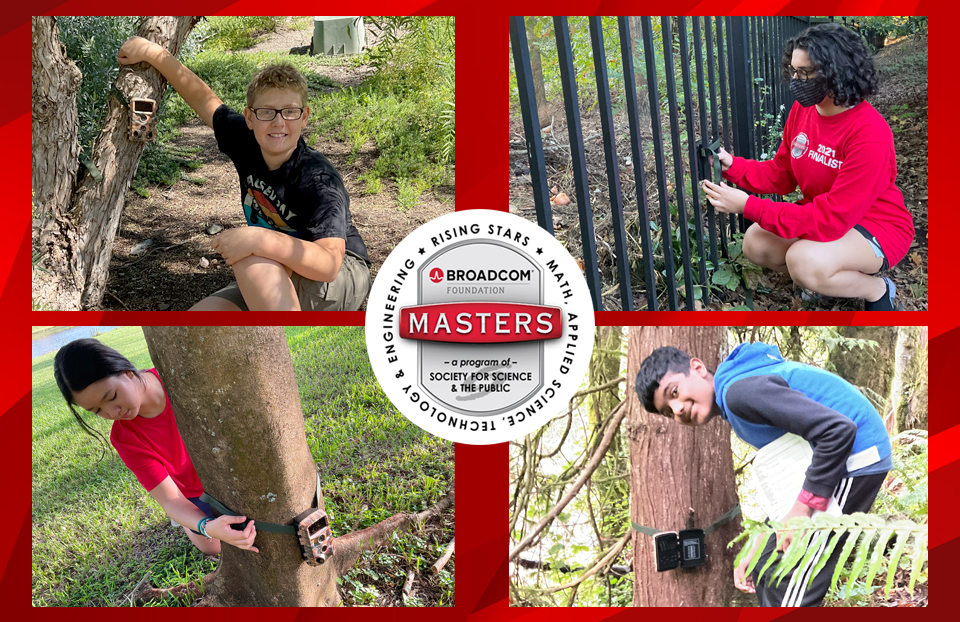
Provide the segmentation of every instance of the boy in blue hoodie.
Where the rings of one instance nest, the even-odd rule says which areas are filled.
[[[645,408],[688,426],[704,425],[718,415],[729,423],[739,438],[759,449],[788,432],[810,441],[814,453],[798,498],[786,516],[778,518],[784,522],[795,516],[811,516],[815,510],[825,511],[833,498],[844,514],[869,511],[891,465],[891,444],[881,417],[859,390],[838,376],[818,368],[784,360],[776,346],[760,343],[742,343],[721,363],[715,373],[700,360],[674,347],[659,348],[642,362],[634,387]],[[819,606],[827,590],[842,546],[837,546],[823,569],[808,588],[806,584],[820,556],[793,571],[778,584],[769,585],[757,576],[769,557],[786,549],[793,535],[788,532],[767,540],[752,576],[745,576],[746,560],[734,572],[735,585],[744,592],[757,593],[761,606]]]

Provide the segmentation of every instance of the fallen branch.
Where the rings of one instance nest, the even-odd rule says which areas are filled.
[[[442,556],[430,568],[433,573],[439,573],[449,560],[454,552],[454,547],[455,537],[447,546]]]
[[[412,569],[408,571],[405,583],[402,591],[404,595],[409,595],[411,589],[413,585],[415,575]]]
[[[189,597],[192,601],[202,596],[207,588],[217,577],[219,570],[219,565],[217,569],[203,577],[202,582],[190,582],[170,588],[155,588],[148,584],[146,587],[136,590],[131,599],[139,605],[156,600],[161,600],[172,597],[178,600],[183,597]]]
[[[588,570],[572,582],[567,584],[549,588],[542,591],[545,594],[556,592],[578,586],[582,582],[596,573],[616,557],[630,540],[632,536],[632,531],[628,529],[621,539],[613,546]]]
[[[540,533],[563,509],[576,495],[592,474],[599,466],[606,452],[617,433],[621,422],[627,412],[624,400],[613,411],[617,413],[608,426],[604,436],[583,472],[567,493],[541,520],[527,536],[510,551],[508,561],[512,561],[525,549],[531,544]]]
[[[135,596],[139,593],[142,587],[148,580],[152,573],[148,570],[144,576],[131,592],[130,594],[123,598],[113,606],[119,606],[123,602],[127,603],[131,608],[134,604]]]
[[[421,524],[441,515],[454,501],[455,496],[453,487],[448,494],[433,506],[419,513],[398,513],[371,527],[334,538],[333,543],[335,553],[332,559],[337,568],[337,574],[341,575],[354,566],[362,552],[374,550],[388,542],[394,532],[407,530],[412,524]]]

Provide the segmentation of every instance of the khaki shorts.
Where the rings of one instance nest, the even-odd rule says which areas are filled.
[[[371,286],[371,278],[369,268],[364,260],[350,251],[346,251],[341,268],[336,279],[331,283],[312,281],[295,272],[290,276],[299,298],[301,310],[326,311],[352,311],[359,310],[369,294]],[[236,280],[229,285],[211,295],[229,300],[244,311],[249,310],[243,298]]]

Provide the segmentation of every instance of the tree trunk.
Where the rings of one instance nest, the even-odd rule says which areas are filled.
[[[882,413],[889,435],[894,436],[901,431],[897,426],[896,420],[898,412],[905,406],[909,396],[904,393],[905,376],[913,358],[919,336],[919,327],[900,326],[897,331],[897,338],[894,361],[894,371],[890,384],[890,389],[886,411]]]
[[[928,430],[928,327],[921,327],[919,351],[913,358],[913,394],[909,403],[907,422],[910,428]]]
[[[901,327],[900,332],[904,337],[903,349],[910,352],[909,359],[903,362],[902,377],[902,388],[896,397],[891,391],[891,404],[897,432],[909,429],[927,429],[927,331],[925,327]],[[898,338],[898,349],[897,364],[901,364],[900,358],[901,340]]]
[[[55,17],[33,16],[32,74],[33,78],[32,117],[32,136],[33,140],[32,171],[34,213],[43,225],[34,229],[35,252],[45,248],[47,255],[46,266],[57,271],[61,278],[60,285],[50,284],[50,292],[43,292],[38,269],[33,268],[34,297],[47,304],[60,308],[79,309],[79,293],[83,284],[78,262],[79,258],[64,251],[78,245],[78,237],[67,213],[72,201],[78,165],[79,145],[77,139],[78,114],[76,104],[76,94],[83,77],[74,62],[66,57],[65,46],[61,43]],[[56,303],[53,293],[59,289],[62,295],[70,296],[63,305]],[[51,237],[59,238],[60,244],[47,243]]]
[[[34,166],[33,180],[34,190],[43,189],[43,195],[37,197],[39,212],[44,219],[34,252],[45,256],[46,289],[35,280],[34,296],[40,302],[62,310],[92,309],[99,305],[104,294],[112,248],[129,184],[136,171],[145,143],[128,141],[127,106],[114,97],[110,98],[104,124],[89,156],[103,177],[100,182],[87,173],[71,195],[77,169],[76,107],[74,94],[79,83],[77,67],[65,58],[53,17],[34,17],[34,43],[33,58],[34,80],[33,108]],[[159,44],[176,56],[199,17],[146,17],[140,24],[137,34]],[[161,100],[168,83],[157,70],[145,64],[121,69],[115,84],[128,100],[133,97]],[[46,123],[50,116],[63,117],[63,123]]]
[[[280,524],[289,523],[296,515],[313,506],[316,483],[315,466],[308,447],[297,385],[283,328],[282,327],[143,327],[149,351],[170,397],[182,437],[206,492],[234,511],[255,520]],[[304,563],[295,536],[258,531],[256,542],[259,554],[224,545],[216,577],[206,586],[203,604],[226,606],[334,606],[340,602],[335,583],[337,568],[331,559],[318,568]]]
[[[666,531],[707,527],[737,503],[729,426],[718,417],[704,427],[689,428],[678,425],[656,413],[646,413],[634,391],[630,391],[628,400],[631,467],[631,517],[638,524]],[[727,606],[737,594],[732,575],[736,551],[725,546],[738,533],[739,519],[735,519],[706,537],[707,560],[703,566],[656,573],[653,537],[635,532],[634,541],[634,606]],[[642,360],[658,347],[669,345],[677,347],[704,361],[708,368],[715,370],[726,348],[725,327],[631,327],[629,335],[628,358],[628,384],[632,386]]]
[[[544,107],[547,102],[545,94],[545,84],[542,70],[541,49],[539,37],[536,32],[536,27],[539,17],[524,17],[529,50],[532,76],[535,96],[538,109]]]
[[[849,382],[863,389],[868,389],[885,399],[889,396],[891,379],[894,374],[894,363],[897,339],[897,328],[886,326],[870,327],[848,326],[843,329],[843,337],[876,341],[878,345],[877,349],[867,348],[857,348],[849,349],[837,347],[829,354],[829,362],[833,364],[837,374]],[[878,408],[883,409],[884,404]]]
[[[634,70],[634,78],[637,91],[637,103],[641,134],[645,135],[651,135],[651,115],[649,99],[647,92],[645,65],[640,55],[640,48],[639,43],[642,37],[642,26],[640,17],[630,17],[629,22],[631,37],[631,48],[633,56]]]

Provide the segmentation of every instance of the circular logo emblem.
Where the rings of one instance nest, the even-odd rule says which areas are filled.
[[[799,158],[803,156],[809,147],[809,141],[807,136],[801,132],[793,139],[791,146],[791,154],[793,158]]]
[[[588,288],[579,267],[563,246],[535,224],[508,213],[481,209],[448,214],[425,224],[401,241],[383,264],[371,289],[366,312],[366,341],[372,367],[387,396],[407,418],[430,433],[452,441],[471,444],[492,444],[518,438],[542,426],[563,407],[583,381],[593,349],[594,315]]]

